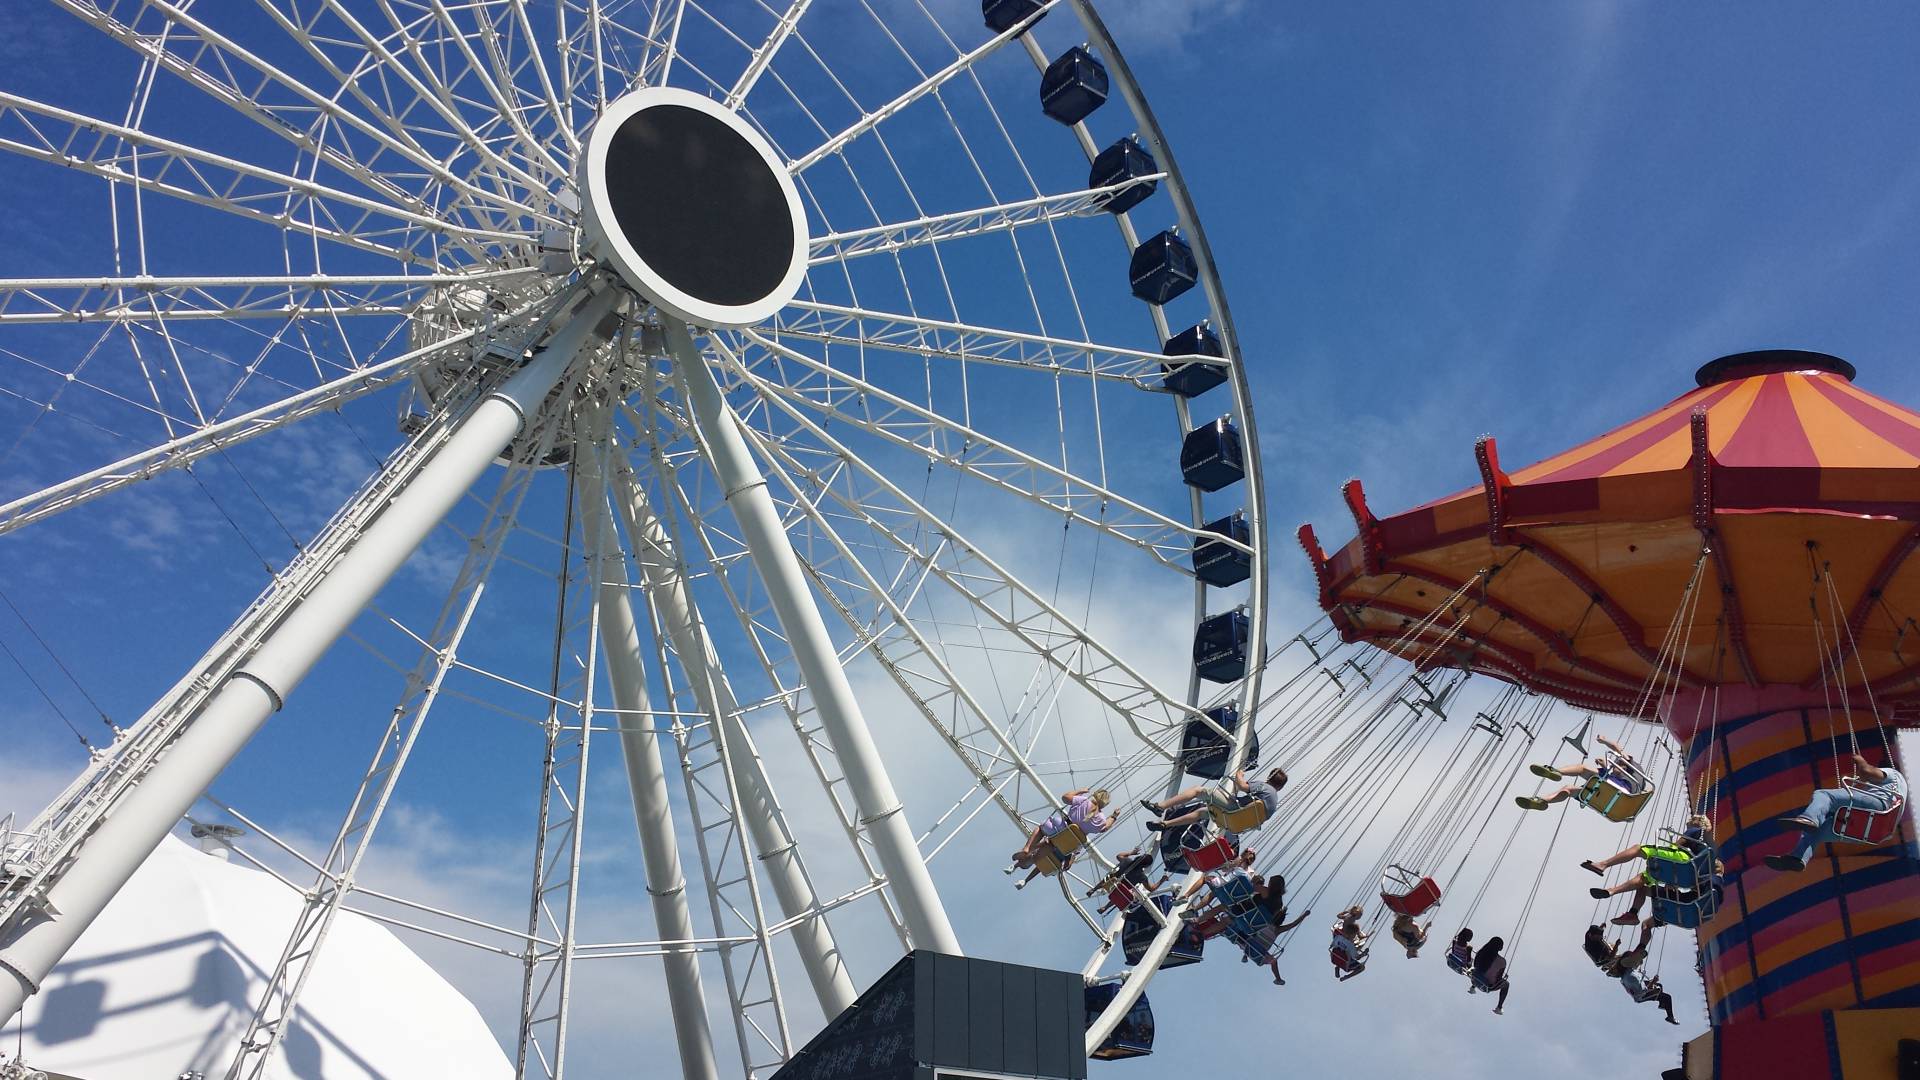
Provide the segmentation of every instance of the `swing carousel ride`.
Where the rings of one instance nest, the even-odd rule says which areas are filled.
[[[1851,364],[1824,354],[1781,350],[1728,355],[1699,369],[1696,390],[1599,438],[1509,474],[1490,435],[1475,445],[1482,485],[1385,518],[1371,512],[1358,479],[1343,489],[1358,535],[1329,557],[1308,525],[1298,532],[1318,580],[1319,598],[1341,640],[1392,651],[1417,669],[1477,672],[1591,714],[1568,740],[1584,753],[1610,713],[1626,718],[1605,757],[1614,768],[1569,783],[1572,799],[1620,823],[1629,844],[1669,840],[1692,814],[1706,817],[1710,845],[1688,864],[1647,865],[1659,920],[1696,931],[1713,1030],[1686,1046],[1686,1076],[1893,1076],[1897,1042],[1920,1031],[1920,849],[1899,801],[1838,813],[1836,842],[1818,847],[1802,871],[1773,867],[1801,835],[1779,819],[1799,812],[1815,789],[1857,788],[1855,754],[1875,768],[1900,765],[1895,731],[1912,727],[1920,680],[1919,570],[1909,561],[1920,540],[1920,415],[1858,389]],[[1724,862],[1724,890],[1709,888],[1713,857]]]
[[[1623,758],[1572,794],[1639,841],[1704,814],[1712,852],[1653,868],[1656,915],[1699,932],[1715,1029],[1687,1061],[1735,1077],[1754,1057],[1855,1052],[1920,1014],[1920,887],[1912,829],[1897,812],[1856,814],[1801,875],[1763,866],[1791,840],[1773,820],[1842,780],[1848,753],[1885,765],[1920,671],[1902,650],[1919,623],[1920,417],[1853,389],[1849,367],[1813,354],[1752,354],[1707,365],[1698,391],[1596,442],[1509,476],[1481,442],[1482,487],[1382,520],[1348,487],[1360,535],[1329,558],[1303,528],[1327,615],[1284,642],[1268,638],[1264,503],[1251,395],[1220,280],[1172,154],[1123,58],[1088,0],[986,0],[962,36],[926,6],[615,2],[262,0],[255,6],[55,0],[97,34],[88,86],[62,77],[0,93],[0,178],[23,189],[56,177],[106,199],[57,254],[87,276],[56,277],[23,242],[0,277],[0,458],[37,466],[0,476],[0,523],[14,566],[68,563],[142,496],[196,508],[201,536],[132,581],[46,576],[129,613],[81,630],[24,576],[5,582],[19,629],[105,724],[96,744],[21,662],[31,686],[89,748],[78,776],[41,812],[0,833],[0,1017],[22,1025],[0,1071],[26,1072],[95,921],[186,816],[285,890],[296,910],[226,1022],[179,1068],[234,1078],[288,1076],[286,1045],[311,1036],[321,948],[365,923],[487,957],[514,1000],[494,1029],[517,1076],[564,1076],[575,1004],[623,966],[655,970],[684,1078],[810,1076],[849,1051],[864,997],[899,981],[857,961],[963,953],[928,862],[993,827],[1016,852],[1008,894],[1088,945],[1060,1018],[1006,1026],[1068,1036],[1072,1051],[1045,1068],[967,1067],[1061,1078],[1153,1050],[1152,979],[1222,955],[1271,972],[1304,927],[1339,982],[1363,979],[1383,926],[1414,956],[1438,917],[1471,921],[1528,819],[1509,791],[1564,708],[1583,754],[1615,716]],[[512,914],[407,895],[379,880],[390,810],[437,798],[451,817],[512,826],[531,859],[475,847],[527,900]],[[67,650],[94,631],[126,652],[138,719],[114,721]],[[956,792],[896,789],[880,744],[912,729],[945,753]],[[1542,862],[1507,937],[1457,968],[1497,1001],[1548,878]],[[272,452],[291,433],[329,432],[359,469],[340,487]],[[308,848],[254,804],[300,797],[340,824]],[[1403,761],[1424,762],[1417,804],[1357,777]],[[439,540],[447,570],[425,586],[400,571]],[[326,1075],[379,1073],[347,1046]],[[1146,803],[1147,834],[1115,825]],[[650,926],[622,923],[641,893]],[[116,71],[132,96],[100,102]]]

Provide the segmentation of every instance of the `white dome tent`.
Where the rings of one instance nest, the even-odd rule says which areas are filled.
[[[165,1080],[197,1072],[215,1076],[225,1068],[277,957],[301,898],[268,874],[229,862],[170,837],[156,850],[47,980],[23,1012],[23,1042],[6,1041],[37,1069],[82,1080]],[[385,928],[361,916],[343,912],[301,998],[299,1014],[265,1074],[277,1080],[461,1077],[478,1079],[510,1076],[513,1069],[474,1006]]]

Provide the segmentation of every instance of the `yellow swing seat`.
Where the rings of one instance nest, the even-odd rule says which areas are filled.
[[[1222,830],[1234,833],[1244,833],[1260,826],[1267,820],[1267,811],[1265,803],[1256,798],[1237,806],[1230,810],[1211,808],[1209,812],[1212,819]]]
[[[1651,800],[1655,792],[1654,786],[1636,764],[1623,758],[1610,755],[1601,773],[1590,778],[1575,795],[1578,801],[1602,814],[1611,821],[1621,823],[1632,821]]]
[[[1033,865],[1045,876],[1051,877],[1060,873],[1071,860],[1071,856],[1087,844],[1086,834],[1078,824],[1070,823],[1059,832],[1050,837],[1034,854]]]

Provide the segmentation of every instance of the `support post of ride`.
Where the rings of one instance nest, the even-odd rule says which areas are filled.
[[[0,931],[0,1024],[9,1021],[125,883],[257,731],[270,718],[335,641],[477,479],[525,431],[578,353],[600,334],[621,293],[613,288],[590,288],[528,363],[472,410],[434,455],[350,545],[332,568],[223,683],[159,761],[101,822],[45,894],[45,904]]]
[[[739,419],[727,405],[685,322],[663,314],[666,336],[707,453],[788,641],[857,805],[863,827],[873,843],[915,947],[958,955],[961,949],[824,624],[759,469],[738,429]]]
[[[573,461],[580,474],[583,530],[589,544],[589,564],[599,568],[599,630],[619,726],[619,736],[656,928],[662,940],[688,942],[695,938],[667,786],[641,650],[640,628],[633,613],[627,565],[608,506],[609,489],[599,448],[581,441]],[[668,948],[663,958],[670,1011],[684,1080],[716,1080],[717,1074],[697,953],[692,945]]]
[[[729,768],[746,817],[745,826],[785,917],[797,920],[789,933],[825,1015],[834,1016],[855,1002],[856,992],[804,867],[790,829],[760,763],[734,697],[686,583],[668,535],[633,478],[631,468],[619,458],[616,503],[648,591],[701,712],[723,729]]]

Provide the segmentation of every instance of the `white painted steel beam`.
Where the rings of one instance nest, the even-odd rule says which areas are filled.
[[[814,889],[802,866],[795,840],[758,760],[735,698],[685,580],[666,531],[623,462],[615,500],[646,583],[649,599],[658,612],[702,712],[721,727],[731,751],[728,764],[749,834],[785,917],[796,921],[790,934],[824,1013],[831,1018],[852,1004],[857,995]]]
[[[579,470],[584,534],[590,543],[589,564],[599,567],[599,630],[619,726],[619,737],[656,929],[663,942],[691,942],[695,939],[661,751],[653,725],[647,675],[641,651],[641,632],[632,609],[627,565],[607,503],[609,491],[598,451],[584,445],[574,459]],[[663,955],[669,1003],[683,1077],[687,1080],[715,1080],[717,1074],[696,947],[668,945]]]
[[[898,798],[885,769],[761,473],[744,440],[738,418],[727,405],[709,367],[683,322],[665,319],[666,336],[708,456],[786,636],[840,764],[915,947],[958,955],[962,952]]]
[[[414,479],[352,543],[329,572],[226,680],[165,754],[86,839],[63,874],[45,892],[45,911],[29,914],[0,933],[0,1024],[11,1019],[100,912],[231,760],[267,720],[436,525],[517,436],[622,295],[609,289],[586,296],[526,366],[473,410]]]

